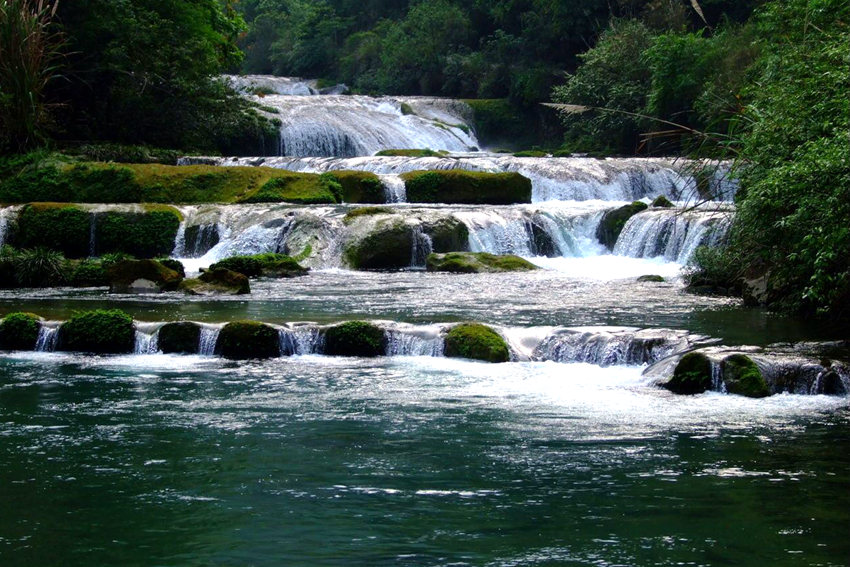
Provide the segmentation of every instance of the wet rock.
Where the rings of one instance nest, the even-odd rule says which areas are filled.
[[[325,343],[325,354],[333,356],[343,356],[374,357],[383,355],[386,351],[387,341],[384,330],[372,323],[361,321],[351,321],[328,328],[324,335]]]
[[[636,201],[631,204],[612,210],[606,212],[603,216],[597,229],[596,238],[604,245],[612,251],[627,221],[633,216],[647,209],[648,205],[640,201]]]
[[[411,264],[411,252],[413,248],[414,236],[413,227],[396,218],[380,218],[367,233],[355,236],[353,241],[349,242],[344,251],[344,258],[350,267],[357,270],[368,270],[397,269],[407,267]]]
[[[159,261],[153,260],[123,260],[111,265],[107,269],[107,275],[109,279],[111,293],[138,294],[160,293],[164,291],[173,291],[177,289],[182,279],[179,273],[167,267]]]
[[[692,352],[683,356],[675,368],[672,378],[664,386],[673,393],[685,395],[699,394],[712,389],[712,367],[710,359],[704,354],[699,352]]]
[[[199,278],[188,279],[184,280],[180,285],[181,290],[191,295],[237,295],[250,294],[250,283],[246,275],[223,268],[211,269],[200,274]]]
[[[474,273],[532,271],[538,269],[538,267],[524,259],[514,255],[495,255],[487,253],[459,252],[453,252],[445,254],[430,254],[427,259],[426,269],[431,272]]]
[[[196,354],[198,351],[201,329],[198,324],[190,322],[176,322],[172,323],[168,323],[159,329],[158,334],[158,346],[161,351],[166,354]]]
[[[729,393],[756,398],[766,397],[770,394],[767,384],[760,370],[751,358],[743,354],[735,354],[723,359],[721,366],[722,379]]]
[[[270,326],[256,321],[237,321],[229,323],[221,329],[215,349],[215,353],[226,358],[238,360],[253,359],[260,359],[277,357],[281,355],[279,331]]]
[[[488,326],[475,323],[462,323],[450,329],[445,338],[445,357],[464,358],[496,363],[507,362],[510,358],[510,351],[504,339],[495,330]]]

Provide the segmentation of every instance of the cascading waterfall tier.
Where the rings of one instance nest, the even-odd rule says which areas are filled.
[[[532,201],[578,200],[632,201],[640,199],[652,199],[662,195],[674,201],[697,201],[706,198],[705,189],[700,191],[696,176],[697,162],[659,158],[525,158],[493,154],[480,154],[475,153],[442,157],[397,157],[381,156],[346,158],[330,157],[226,158],[205,158],[187,157],[180,160],[182,165],[207,164],[226,166],[264,166],[299,172],[323,173],[338,170],[368,171],[383,176],[396,176],[402,173],[420,170],[464,170],[496,173],[501,172],[516,172],[530,179],[532,183]],[[703,165],[708,170],[699,170],[709,175],[708,192],[715,200],[732,201],[738,184],[730,176],[728,164],[715,162]]]

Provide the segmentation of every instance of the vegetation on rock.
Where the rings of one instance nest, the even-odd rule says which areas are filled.
[[[706,355],[698,352],[690,352],[682,357],[675,369],[672,378],[663,386],[674,393],[685,395],[700,394],[712,388],[712,363]]]
[[[241,295],[250,294],[250,285],[248,277],[241,273],[222,268],[218,268],[204,271],[196,278],[184,279],[180,284],[179,289],[191,295]]]
[[[135,340],[135,330],[132,318],[121,310],[97,310],[76,314],[60,326],[58,350],[104,354],[128,353],[133,351]]]
[[[348,265],[352,268],[358,270],[368,270],[397,269],[407,267],[411,264],[411,252],[413,244],[413,229],[401,220],[391,218],[384,220],[380,220],[368,234],[349,243],[345,248],[343,254]]]
[[[171,323],[167,323],[158,330],[158,347],[164,354],[194,354],[198,352],[201,329],[197,323],[189,322],[175,322]]]
[[[497,363],[506,362],[510,359],[510,352],[504,339],[494,330],[490,326],[474,323],[465,323],[453,326],[445,336],[445,357],[465,358]]]
[[[226,358],[239,360],[271,358],[280,356],[281,352],[280,347],[279,332],[268,325],[253,321],[237,321],[229,323],[221,329],[215,349],[216,353]]]
[[[310,269],[302,267],[294,258],[286,255],[273,253],[266,253],[248,256],[236,256],[227,258],[213,264],[209,268],[209,272],[218,269],[225,269],[240,273],[250,278],[263,276],[268,277],[286,278],[306,275]]]
[[[159,261],[153,260],[123,260],[109,266],[106,270],[109,280],[111,293],[158,293],[164,291],[173,291],[177,290],[183,278],[178,272],[167,267]]]
[[[324,334],[324,353],[333,356],[344,356],[373,357],[385,354],[387,340],[383,329],[371,323],[363,321],[350,321],[328,328]]]
[[[429,149],[391,149],[389,150],[383,150],[376,153],[375,156],[394,157],[410,157],[414,158],[431,157],[443,157],[449,154],[445,151],[436,151]]]
[[[741,354],[735,354],[722,359],[721,368],[724,383],[728,392],[732,394],[736,394],[754,398],[759,398],[768,396],[770,392],[764,377],[756,364],[748,356]]]
[[[453,252],[444,254],[430,254],[427,259],[427,270],[433,272],[470,273],[503,272],[530,271],[538,269],[535,265],[515,255],[495,255],[487,253],[459,252]]]
[[[17,312],[6,315],[0,322],[0,349],[11,350],[34,350],[38,337],[40,326],[39,318],[33,314]]]
[[[360,171],[334,171],[327,174],[340,185],[341,195],[341,201],[347,203],[381,204],[387,202],[385,188],[379,177],[375,173]]]
[[[613,249],[620,235],[628,220],[633,216],[647,209],[648,205],[640,201],[636,201],[631,204],[612,210],[606,212],[603,216],[597,228],[596,236],[599,241],[609,249]]]
[[[531,183],[529,179],[517,173],[510,172],[500,173],[475,172],[460,170],[441,170],[437,171],[415,171],[400,175],[405,182],[408,202],[418,203],[481,204],[503,205],[531,202]]]

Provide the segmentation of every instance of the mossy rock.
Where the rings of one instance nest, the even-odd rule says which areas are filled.
[[[88,260],[82,260],[73,267],[69,280],[70,285],[77,287],[102,287],[110,285],[109,277],[106,270],[100,261]]]
[[[633,216],[647,209],[648,205],[640,201],[635,202],[613,210],[607,211],[603,216],[597,229],[596,234],[598,240],[609,249],[613,249],[627,221]]]
[[[289,172],[288,175],[284,174],[276,176],[266,181],[258,191],[241,198],[236,202],[243,203],[273,203],[284,202],[302,204],[331,204],[339,202],[340,198],[338,184],[332,176]]]
[[[768,396],[770,392],[764,377],[757,365],[748,356],[741,354],[735,354],[722,359],[721,370],[723,379],[727,392],[753,398],[760,398]]]
[[[64,351],[85,352],[100,354],[111,354],[128,353],[133,351],[135,342],[135,328],[132,318],[121,310],[98,310],[81,313],[73,316],[61,326],[59,331],[58,350]]]
[[[196,354],[198,351],[201,331],[201,327],[198,324],[190,322],[175,322],[173,323],[168,323],[159,329],[158,334],[158,346],[161,351],[166,354]]]
[[[656,208],[671,208],[675,206],[665,195],[660,195],[651,202],[651,207]]]
[[[444,254],[429,254],[426,263],[427,270],[433,272],[468,273],[511,272],[537,270],[538,267],[524,259],[514,255],[495,255],[487,253],[459,252],[453,252]]]
[[[216,344],[215,351],[217,355],[236,360],[272,358],[281,355],[279,332],[274,328],[262,323],[253,321],[237,321],[226,324],[221,331]]]
[[[107,274],[110,280],[110,293],[160,293],[164,291],[173,291],[177,290],[183,278],[178,272],[167,267],[157,260],[122,260],[107,267]]]
[[[467,226],[463,222],[456,218],[452,217],[446,217],[436,221],[423,223],[423,231],[431,239],[433,252],[442,253],[468,250],[469,246],[469,231]]]
[[[170,269],[178,273],[181,278],[185,278],[186,273],[183,263],[178,260],[171,258],[159,258],[158,260],[161,264]]]
[[[385,187],[379,176],[371,172],[341,170],[328,173],[341,185],[342,202],[349,203],[379,204],[387,202]]]
[[[248,277],[241,273],[222,268],[219,268],[211,270],[209,269],[200,274],[199,278],[184,279],[179,286],[180,290],[192,295],[239,295],[250,294],[250,285]]]
[[[324,336],[325,342],[324,352],[328,355],[336,356],[376,357],[386,353],[387,340],[383,329],[371,323],[360,321],[350,321],[327,329]]]
[[[96,255],[118,252],[122,252],[141,258],[152,258],[169,254],[174,247],[175,238],[181,221],[181,215],[177,209],[160,205],[158,206],[148,206],[146,212],[132,212],[112,211],[96,213],[92,220],[95,230]]]
[[[639,277],[638,277],[636,281],[642,283],[662,283],[666,281],[662,276],[658,275],[644,275]]]
[[[357,219],[366,216],[373,216],[390,214],[394,214],[394,210],[388,207],[372,206],[360,207],[349,211],[343,218],[343,223],[347,225],[352,223]]]
[[[402,174],[401,176],[405,183],[408,202],[415,203],[480,204],[505,205],[531,202],[531,180],[515,172],[496,173],[476,172],[460,170],[440,170],[438,171],[416,171]]]
[[[208,270],[225,269],[240,273],[252,278],[263,276],[279,278],[288,278],[306,275],[310,270],[302,266],[293,258],[287,255],[271,253],[246,256],[235,256],[224,259],[210,266]]]
[[[692,352],[683,356],[675,368],[673,376],[664,386],[673,393],[685,395],[699,394],[712,389],[712,363],[706,355],[698,352]]]
[[[409,157],[413,158],[436,157],[444,157],[450,154],[446,151],[436,151],[429,149],[390,149],[380,151],[375,154],[376,156],[393,157]]]
[[[550,156],[547,152],[538,150],[525,150],[513,153],[513,156],[523,158],[521,157],[542,158]]]
[[[72,205],[53,203],[32,203],[23,207],[18,219],[18,225],[13,244],[19,248],[34,248],[43,247],[62,252],[67,258],[81,258],[89,255],[91,228],[91,218],[87,211]]]
[[[445,338],[445,357],[464,358],[496,363],[507,362],[510,358],[510,351],[504,339],[494,330],[490,326],[474,323],[462,323],[450,329]]]
[[[36,315],[28,313],[16,312],[8,315],[0,321],[0,349],[11,350],[34,350],[37,340],[41,323]]]
[[[411,253],[414,238],[413,229],[402,221],[397,219],[386,219],[378,222],[374,228],[365,236],[348,244],[344,251],[344,258],[350,267],[357,270],[370,270],[397,269],[408,267],[411,262]]]

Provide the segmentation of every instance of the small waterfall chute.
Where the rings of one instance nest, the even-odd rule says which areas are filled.
[[[201,328],[199,337],[198,354],[202,356],[213,356],[215,353],[216,346],[222,326],[216,325],[209,325],[203,324]]]
[[[320,328],[314,325],[308,324],[302,324],[283,327],[279,330],[280,349],[283,356],[320,354],[323,349],[324,338]]]
[[[40,324],[35,347],[35,351],[40,352],[52,352],[56,350],[60,322],[52,322],[45,321]]]

